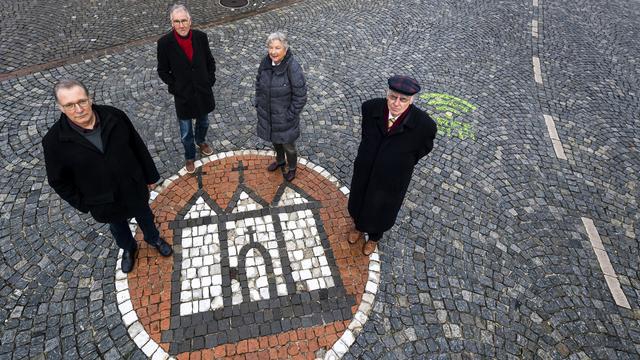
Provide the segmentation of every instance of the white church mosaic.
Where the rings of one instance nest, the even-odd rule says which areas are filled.
[[[285,296],[290,294],[283,272],[281,259],[272,216],[253,216],[225,222],[229,267],[236,268],[243,262],[250,302],[270,299],[269,279],[270,274],[275,280],[276,295]],[[185,315],[223,308],[221,258],[219,228],[217,224],[211,224],[184,228],[181,235],[182,255],[180,306],[180,315]],[[313,212],[310,209],[279,213],[276,218],[282,231],[296,291],[311,291],[334,286],[334,280],[321,242]],[[236,204],[230,212],[237,214],[263,209],[263,206],[250,197],[246,192],[242,191]],[[197,200],[183,219],[194,219],[213,216],[218,214],[199,196]],[[276,205],[277,209],[309,202],[292,188],[287,187]],[[231,304],[236,305],[243,302],[242,287],[239,279],[231,279],[230,283],[232,295]],[[272,274],[268,273],[262,248],[266,249],[272,268]],[[260,248],[252,244],[261,244]]]
[[[178,315],[180,320],[172,317],[172,323],[191,324],[183,333],[183,341],[173,342],[174,349],[193,348],[189,340],[197,336],[198,324],[205,321],[221,331],[212,339],[210,344],[225,343],[224,329],[233,326],[233,334],[239,339],[264,334],[277,333],[301,326],[311,326],[351,317],[351,307],[355,302],[354,296],[346,294],[319,212],[322,204],[288,181],[281,183],[273,199],[265,200],[243,182],[244,165],[240,160],[233,170],[239,173],[239,183],[228,204],[223,209],[201,187],[169,226],[174,230],[174,276],[179,275],[172,284],[172,298],[179,298],[179,303],[172,302],[171,315]]]

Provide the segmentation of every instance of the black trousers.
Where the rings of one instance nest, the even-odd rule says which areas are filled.
[[[128,251],[135,251],[137,248],[137,244],[130,230],[128,220],[125,220],[109,223],[109,227],[118,247]],[[148,204],[144,209],[139,212],[135,217],[137,223],[143,233],[145,242],[154,243],[159,239],[159,232],[154,222],[154,216]]]
[[[293,170],[296,169],[297,163],[297,151],[294,143],[286,144],[277,144],[273,143],[274,148],[276,152],[276,162],[279,164],[283,164],[285,161],[285,154],[289,170]]]

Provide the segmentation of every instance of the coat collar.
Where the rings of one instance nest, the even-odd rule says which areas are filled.
[[[173,28],[168,35],[168,41],[170,44],[171,51],[178,54],[178,55],[184,62],[190,66],[194,64],[197,60],[197,56],[198,48],[195,44],[195,39],[196,35],[195,30],[191,29],[191,39],[193,51],[193,55],[192,62],[190,62],[186,55],[176,40]]]
[[[281,74],[285,72],[291,59],[293,55],[292,50],[288,49],[286,54],[281,63],[276,66],[272,66],[272,61],[268,54],[264,57],[260,66],[262,70],[266,69],[270,69],[275,73]]]
[[[411,129],[417,125],[416,121],[417,117],[413,116],[415,111],[420,111],[412,104],[409,106],[407,115],[401,123],[389,132],[387,131],[388,123],[388,119],[384,117],[386,110],[386,100],[384,99],[384,103],[380,109],[374,113],[373,117],[378,128],[381,133],[387,136],[393,136],[404,132],[406,128]]]
[[[59,134],[59,140],[62,142],[73,142],[86,147],[94,151],[99,152],[99,151],[93,144],[71,127],[68,117],[63,112],[58,120]],[[102,128],[101,133],[101,137],[105,151],[106,152],[109,136],[114,127],[115,123],[110,112],[104,110],[107,110],[99,105],[92,105],[92,110],[97,113],[100,119],[100,125]]]

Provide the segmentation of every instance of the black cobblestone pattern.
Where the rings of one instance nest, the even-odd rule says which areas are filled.
[[[420,81],[424,90],[449,94],[473,103],[478,108],[460,118],[476,128],[476,141],[438,136],[432,154],[420,161],[396,225],[381,241],[382,279],[372,314],[345,359],[396,359],[447,358],[638,359],[640,351],[639,201],[640,89],[640,3],[624,1],[540,1],[536,10],[531,1],[404,1],[309,1],[239,21],[207,29],[218,66],[215,109],[209,137],[216,151],[271,148],[255,136],[255,112],[252,104],[253,84],[268,32],[287,29],[293,50],[304,68],[309,87],[309,101],[302,115],[303,133],[298,143],[300,155],[327,169],[344,184],[349,184],[359,137],[360,102],[383,94],[388,75],[410,73]],[[163,176],[170,177],[184,165],[172,100],[155,72],[155,44],[145,44],[118,53],[0,82],[0,139],[0,359],[47,358],[145,358],[126,332],[116,305],[114,275],[117,249],[106,228],[66,205],[46,184],[40,139],[58,115],[50,91],[56,79],[74,74],[87,83],[98,101],[125,109],[147,142]],[[632,309],[616,307],[579,217],[593,218]],[[542,115],[553,115],[568,161],[556,159]],[[540,56],[544,85],[537,85],[533,78],[532,55]],[[16,2],[8,7],[15,14],[29,15],[34,2]],[[539,38],[531,36],[531,19],[539,20]],[[73,51],[61,43],[53,52]],[[34,48],[46,48],[34,34]],[[103,25],[111,32],[124,27]],[[47,22],[35,21],[46,30]]]
[[[66,1],[62,2],[49,0],[42,1],[32,0],[18,1],[10,0],[2,3],[0,14],[4,20],[0,24],[2,39],[0,46],[0,74],[13,71],[27,66],[46,63],[126,43],[134,40],[165,33],[171,28],[168,11],[172,4],[180,2],[155,0],[140,2],[110,1]],[[191,1],[181,2],[188,6],[192,14],[193,26],[199,26],[226,17],[259,9],[278,0],[255,0],[251,1],[233,1],[231,6],[224,6],[218,1]]]

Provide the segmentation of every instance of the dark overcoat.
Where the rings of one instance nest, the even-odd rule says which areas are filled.
[[[168,91],[174,96],[176,113],[179,119],[191,119],[212,112],[216,106],[212,89],[216,81],[215,72],[216,68],[215,61],[210,49],[207,35],[203,32],[196,30],[191,30],[192,36],[193,57],[191,63],[179,45],[172,30],[157,41],[157,71],[162,81],[168,85]]]
[[[58,121],[54,123],[42,140],[47,174],[49,184],[61,198],[82,212],[90,212],[96,221],[106,223],[131,218],[148,204],[149,196],[148,184],[153,184],[159,180],[159,174],[145,144],[124,112],[111,106],[94,105],[93,109],[99,116],[104,153],[100,152],[92,143],[72,128],[66,115],[62,114]]]
[[[411,104],[408,114],[403,121],[387,133],[386,99],[380,98],[367,101],[362,104],[362,136],[355,161],[348,205],[348,210],[359,231],[370,233],[384,232],[393,226],[409,185],[415,165],[423,157],[431,151],[437,130],[435,122],[423,111]]]
[[[257,135],[264,140],[277,144],[291,144],[300,136],[300,114],[307,100],[307,87],[302,68],[293,56],[289,49],[282,61],[276,66],[272,66],[272,61],[268,55],[261,61],[256,79],[256,108],[258,121],[257,126]]]

